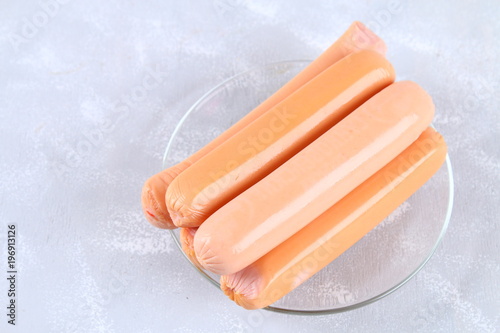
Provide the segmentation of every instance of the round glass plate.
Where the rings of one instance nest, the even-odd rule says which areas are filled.
[[[265,309],[292,314],[329,314],[354,309],[378,300],[399,288],[418,272],[432,256],[445,232],[450,218],[453,202],[453,179],[450,161],[447,156],[446,162],[438,172],[420,189],[373,230],[343,254],[307,281],[278,301]],[[212,89],[199,99],[185,114],[175,129],[169,142],[164,157],[164,167],[170,166],[183,160],[224,131],[272,94],[304,68],[310,61],[288,61],[265,65],[233,76]],[[200,270],[193,264],[193,268],[197,270],[213,284],[219,288],[219,276],[207,271]],[[179,230],[171,230],[172,235],[181,252],[183,253],[179,240]]]

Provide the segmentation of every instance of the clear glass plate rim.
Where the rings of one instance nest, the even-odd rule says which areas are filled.
[[[454,200],[454,182],[451,161],[447,153],[445,164],[447,168],[449,185],[448,205],[444,223],[436,242],[423,262],[412,272],[407,277],[384,292],[358,303],[333,309],[317,310],[300,310],[286,309],[270,306],[262,309],[269,311],[280,313],[299,315],[323,315],[339,313],[357,309],[377,301],[393,293],[413,278],[427,263],[431,258],[439,246],[447,230],[451,217]],[[219,83],[200,97],[188,110],[182,117],[177,124],[167,144],[162,163],[163,169],[167,167],[166,162],[176,135],[190,114],[210,96],[224,86],[237,78],[258,70],[268,67],[273,67],[285,64],[302,63],[306,64],[311,62],[311,60],[291,60],[285,61],[275,62],[259,66],[256,66],[232,76]],[[195,269],[212,284],[220,290],[220,284],[202,270],[194,265],[189,259],[182,249],[182,246],[173,230],[169,230],[170,234],[180,251],[191,266]]]

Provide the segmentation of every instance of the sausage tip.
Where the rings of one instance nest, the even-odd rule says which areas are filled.
[[[177,227],[171,222],[169,217],[161,213],[162,211],[160,205],[156,199],[153,189],[149,185],[147,181],[143,188],[142,193],[142,207],[143,213],[147,221],[154,226],[163,229],[173,229]]]
[[[258,304],[258,299],[257,298],[260,292],[259,287],[259,273],[250,266],[248,268],[230,275],[222,275],[220,279],[220,286],[222,291],[233,301],[240,306],[246,309],[251,310],[257,309],[263,307]]]
[[[383,55],[385,55],[387,51],[387,47],[384,41],[372,31],[362,23],[358,21],[353,23],[356,30],[351,36],[351,40],[356,50],[369,49],[374,50]]]

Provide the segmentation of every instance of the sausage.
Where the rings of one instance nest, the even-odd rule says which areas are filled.
[[[152,224],[160,228],[171,229],[176,227],[173,223],[168,213],[165,202],[165,193],[172,180],[189,166],[210,152],[261,115],[269,110],[318,74],[347,55],[363,49],[370,49],[385,55],[386,47],[383,41],[360,22],[354,22],[340,38],[322,54],[295,77],[260,105],[223,133],[187,159],[154,175],[145,182],[142,192],[142,206],[145,217]]]
[[[313,141],[378,92],[393,82],[395,75],[393,67],[382,55],[370,50],[363,50],[347,56],[325,70],[288,97],[189,167],[174,179],[167,190],[166,197],[166,205],[174,224],[180,227],[197,227],[209,216],[236,196],[263,178]]]
[[[180,241],[183,252],[184,252],[189,260],[198,267],[202,267],[201,266],[197,260],[196,257],[194,250],[194,236],[198,228],[181,228],[180,233]]]
[[[252,264],[235,274],[222,276],[220,280],[221,288],[227,296],[245,309],[258,309],[272,304],[312,276],[353,245],[423,185],[438,170],[445,160],[447,148],[442,136],[431,128],[427,128],[418,139],[392,161],[309,224],[294,235]]]
[[[194,247],[197,259],[204,268],[217,274],[225,275],[237,272],[255,261],[291,236],[333,205],[390,161],[416,140],[430,123],[434,114],[434,107],[431,97],[416,83],[409,81],[401,81],[393,84],[383,90],[266,177],[235,198],[208,218],[199,228],[195,236]]]

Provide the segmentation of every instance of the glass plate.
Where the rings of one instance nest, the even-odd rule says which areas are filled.
[[[433,254],[446,231],[451,214],[453,202],[453,179],[450,161],[447,156],[446,162],[437,173],[418,191],[375,228],[347,251],[314,276],[287,295],[267,308],[267,310],[292,314],[324,314],[335,313],[353,309],[372,303],[390,294],[407,282],[423,267]],[[183,160],[224,131],[272,94],[304,68],[311,61],[288,61],[269,64],[243,72],[226,80],[210,90],[189,109],[176,127],[168,143],[164,158],[163,166],[168,167]],[[220,288],[218,275],[202,270],[193,265],[212,284]],[[179,239],[179,230],[172,230],[171,234],[183,254]]]

